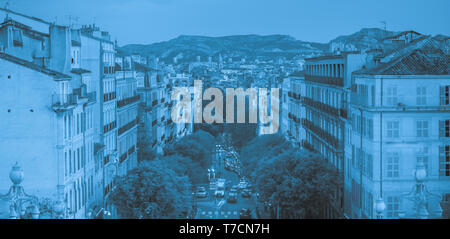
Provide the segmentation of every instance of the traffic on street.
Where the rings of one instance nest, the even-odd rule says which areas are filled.
[[[208,171],[208,176],[210,181],[209,185],[197,185],[195,198],[196,212],[195,219],[253,219],[257,218],[256,211],[256,202],[255,193],[252,186],[245,178],[241,176],[241,168],[238,155],[233,147],[220,145],[216,145],[216,151],[212,159],[211,167]]]

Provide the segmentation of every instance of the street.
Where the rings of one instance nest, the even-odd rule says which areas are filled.
[[[218,149],[212,160],[211,168],[215,168],[216,175],[220,175],[221,178],[226,180],[224,197],[220,198],[216,197],[215,194],[214,180],[213,178],[211,186],[200,185],[205,187],[208,193],[207,198],[196,198],[197,211],[195,219],[239,219],[240,209],[246,208],[251,210],[251,218],[256,218],[256,209],[255,196],[254,191],[249,198],[242,197],[242,190],[238,191],[237,201],[234,203],[227,202],[230,190],[233,185],[239,185],[240,179],[237,173],[230,170],[224,169],[224,159],[227,154],[225,150]],[[237,162],[236,165],[240,165]]]

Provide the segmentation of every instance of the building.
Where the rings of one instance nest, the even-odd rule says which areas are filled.
[[[304,80],[304,71],[299,71],[291,74],[283,81],[288,85],[283,85],[283,89],[286,86],[288,90],[285,97],[283,96],[283,111],[288,110],[282,113],[282,118],[285,119],[286,117],[286,123],[282,123],[286,127],[286,131],[287,139],[292,142],[295,146],[301,147],[301,143],[305,141],[306,133],[301,121],[302,118],[305,118],[306,110],[303,104],[302,100],[302,96],[305,95],[306,87]],[[284,106],[285,102],[287,106]]]
[[[166,115],[168,115],[167,110],[170,104],[166,97],[170,86],[164,79],[164,75],[161,71],[142,64],[136,64],[136,70],[139,76],[138,81],[139,86],[137,90],[138,94],[140,95],[141,101],[139,108],[139,126],[138,135],[139,141],[143,143],[143,147],[150,147],[156,152],[162,154],[166,141],[166,123],[172,120]]]
[[[383,54],[374,66],[354,72],[349,115],[351,130],[345,143],[351,150],[347,155],[345,166],[345,187],[348,195],[346,205],[347,211],[352,218],[393,218],[438,217],[440,209],[439,204],[443,198],[450,196],[450,105],[449,101],[450,83],[449,56],[442,51],[438,42],[429,37],[424,36],[405,46],[404,48]],[[430,192],[425,200],[426,210],[419,211],[418,206],[410,199],[416,186],[415,171],[421,162],[425,165],[426,175],[424,182]],[[386,205],[385,211],[378,216],[374,209],[375,200],[381,198]]]
[[[137,167],[137,153],[136,147],[137,143],[138,105],[140,97],[137,93],[137,81],[132,58],[129,56],[124,56],[120,57],[116,57],[116,64],[115,68],[116,76],[117,104],[118,136],[117,140],[119,160],[119,175],[125,175],[130,170]]]
[[[7,170],[17,160],[28,174],[24,187],[37,196],[65,202],[66,218],[100,218],[115,212],[106,200],[113,186],[112,181],[118,172],[116,104],[115,55],[115,44],[111,41],[108,33],[95,26],[83,26],[80,30],[65,26],[61,26],[21,14],[6,11],[5,21],[0,25],[0,47],[3,61],[2,68],[12,63],[18,66],[1,70],[7,79],[12,79],[14,75],[20,75],[21,79],[9,85],[5,92],[28,92],[25,98],[23,94],[9,95],[5,94],[1,97],[11,113],[20,108],[29,108],[30,112],[36,113],[37,118],[28,118],[23,115],[5,115],[12,119],[19,116],[22,118],[0,126],[6,132],[13,125],[17,140],[11,140],[11,136],[4,135],[6,144],[0,150],[5,155],[10,155],[8,160],[1,160],[1,168]],[[36,79],[44,79],[43,74],[55,79],[55,84],[48,83],[33,85]],[[27,154],[16,154],[19,146],[29,149]],[[8,186],[0,184],[0,191],[5,190]],[[8,172],[0,171],[3,176],[7,176]],[[32,142],[38,138],[42,139],[38,142]],[[19,23],[16,19],[27,23]],[[49,95],[48,100],[43,99]],[[0,181],[7,183],[6,179]]]
[[[38,197],[47,197],[57,201],[64,201],[66,205],[66,218],[84,218],[95,213],[96,208],[102,208],[102,195],[96,194],[96,188],[102,177],[95,148],[99,141],[95,113],[99,106],[98,88],[93,83],[93,72],[85,68],[82,57],[86,49],[81,46],[82,38],[81,32],[67,27],[50,24],[46,32],[39,32],[30,27],[14,20],[9,15],[0,26],[2,53],[1,73],[4,77],[5,93],[0,100],[6,108],[0,128],[1,132],[11,132],[2,135],[2,141],[7,142],[0,147],[0,152],[7,157],[1,161],[2,177],[8,177],[7,169],[17,161],[22,164],[29,178],[25,182],[25,186]],[[0,189],[4,190],[8,187],[0,182]],[[23,115],[25,109],[34,116]],[[26,152],[17,153],[25,148]],[[0,181],[7,184],[7,179]]]
[[[305,94],[300,96],[305,108],[305,116],[301,119],[301,123],[305,130],[305,139],[302,144],[304,148],[320,153],[332,165],[343,175],[344,171],[344,158],[346,149],[344,146],[345,133],[349,125],[347,117],[348,99],[348,95],[351,84],[351,72],[359,69],[365,64],[365,57],[358,52],[344,52],[337,55],[324,56],[305,59],[305,78],[304,82]],[[343,188],[337,190],[334,196],[334,200],[324,212],[324,217],[331,218],[337,218],[344,217],[343,205],[344,197]]]

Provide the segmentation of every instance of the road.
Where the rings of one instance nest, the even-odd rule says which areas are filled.
[[[229,191],[232,185],[237,185],[240,180],[238,175],[234,172],[223,169],[223,153],[218,153],[212,161],[212,167],[218,170],[216,171],[221,173],[221,178],[226,179],[226,185],[225,196],[222,198],[218,198],[214,196],[215,189],[207,187],[208,194],[208,198],[197,198],[197,211],[195,219],[239,219],[239,213],[242,208],[247,208],[251,209],[252,218],[256,218],[256,209],[255,197],[254,193],[250,198],[243,198],[241,192],[238,193],[238,199],[236,203],[231,203],[227,202]]]

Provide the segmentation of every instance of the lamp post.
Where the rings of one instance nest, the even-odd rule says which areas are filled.
[[[23,219],[27,218],[38,219],[40,215],[39,207],[38,198],[34,196],[26,194],[22,185],[21,184],[24,178],[24,174],[23,171],[17,162],[12,168],[9,175],[10,179],[13,184],[6,195],[0,195],[0,199],[9,200],[10,208],[9,219]]]
[[[422,219],[426,219],[432,216],[441,216],[442,212],[440,209],[440,205],[438,204],[439,210],[435,212],[431,212],[428,206],[428,202],[431,197],[440,198],[441,197],[428,191],[427,187],[424,183],[427,176],[427,172],[423,162],[423,160],[419,160],[416,165],[416,169],[414,172],[415,184],[412,189],[411,192],[403,196],[413,202],[414,206],[414,210],[408,216],[406,212],[401,213],[402,217],[411,218]]]
[[[376,213],[377,215],[377,219],[382,219],[383,217],[383,213],[386,207],[385,203],[384,202],[384,201],[380,195],[376,201],[375,206]]]

